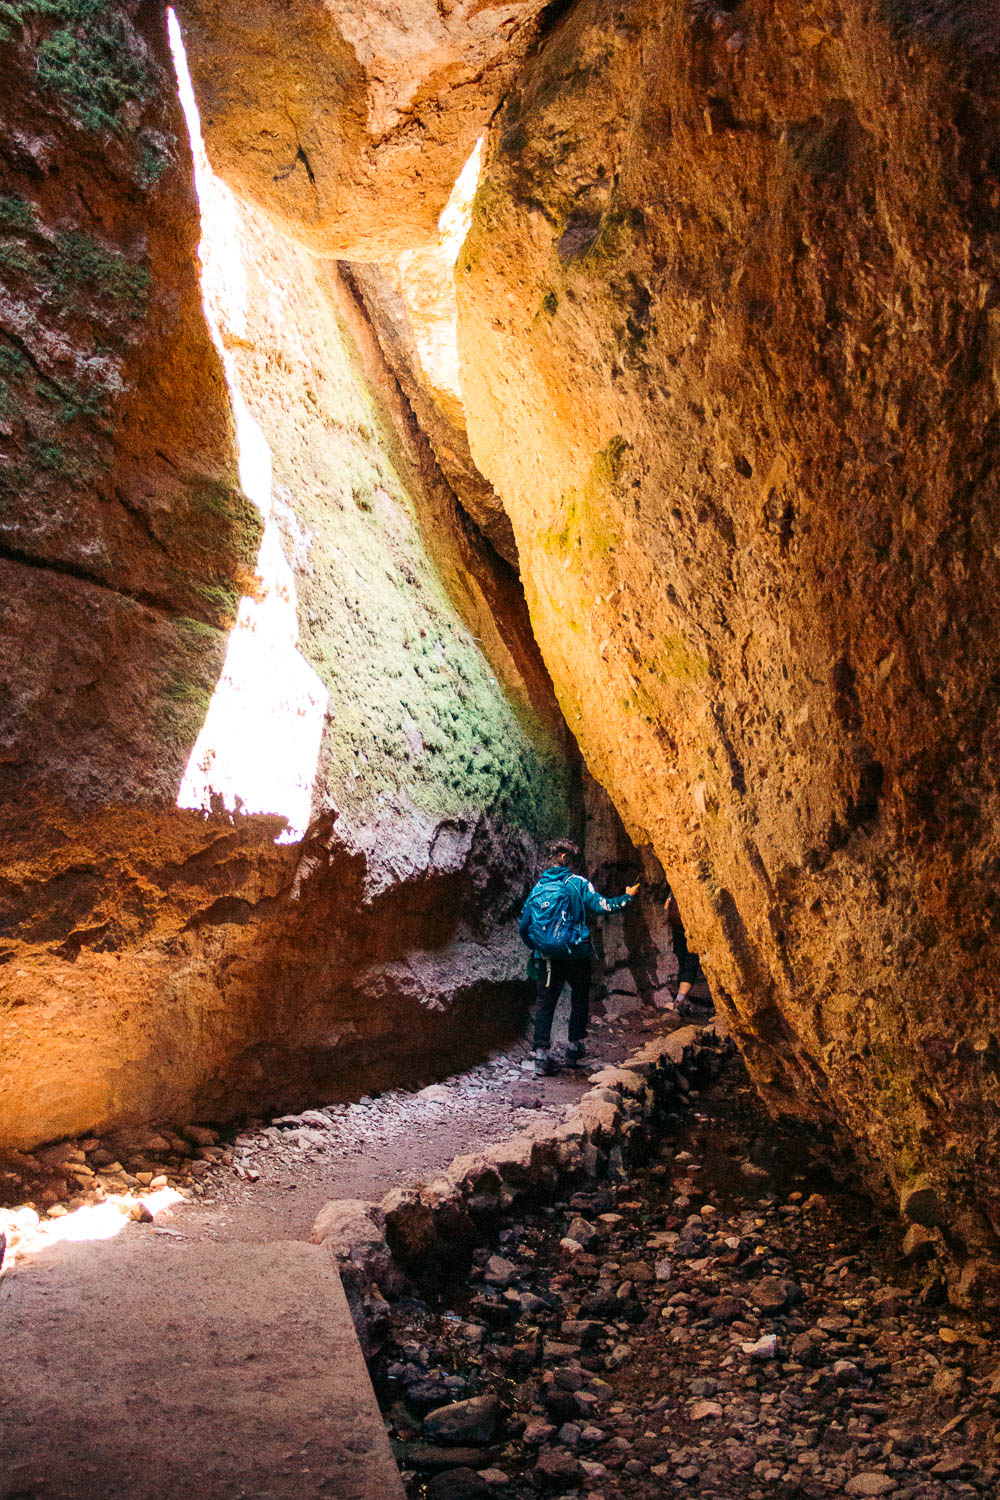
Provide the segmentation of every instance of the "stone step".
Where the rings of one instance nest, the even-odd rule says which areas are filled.
[[[57,1245],[11,1269],[0,1283],[0,1496],[50,1500],[163,1500],[164,1496],[194,1500],[402,1500],[403,1491],[330,1253],[305,1243],[226,1244],[170,1238],[136,1226],[114,1241]]]

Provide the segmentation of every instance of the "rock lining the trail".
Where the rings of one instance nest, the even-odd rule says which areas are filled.
[[[392,1191],[377,1203],[354,1199],[333,1200],[324,1206],[314,1224],[311,1240],[328,1248],[338,1263],[362,1346],[369,1359],[377,1352],[386,1328],[385,1299],[400,1296],[412,1278],[420,1280],[469,1260],[475,1248],[496,1234],[504,1221],[526,1203],[552,1196],[560,1188],[580,1179],[597,1179],[647,1157],[652,1139],[695,1082],[716,1072],[733,1045],[719,1022],[703,1026],[685,1026],[650,1041],[631,1054],[622,1066],[603,1067],[590,1077],[591,1089],[555,1123],[549,1116],[508,1139],[476,1153],[456,1157],[447,1169],[428,1183]],[[486,1281],[501,1287],[507,1274],[502,1257],[494,1257],[487,1266]],[[583,1250],[583,1245],[569,1238],[569,1254]]]

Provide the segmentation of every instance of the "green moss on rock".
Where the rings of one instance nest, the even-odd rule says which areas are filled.
[[[584,568],[590,560],[609,556],[620,543],[619,534],[609,528],[605,518],[611,508],[607,504],[607,491],[619,482],[629,446],[621,435],[617,434],[601,449],[594,454],[589,470],[582,484],[563,496],[564,524],[559,530],[552,529],[539,535],[538,541],[543,550],[568,556],[572,566]]]
[[[129,317],[140,317],[144,314],[149,294],[151,277],[148,265],[130,260],[119,250],[106,248],[92,237],[81,233],[64,233],[56,236],[56,251],[49,268],[51,283],[58,293],[73,302],[79,302],[85,296],[98,298],[122,308]]]
[[[156,87],[155,72],[144,46],[122,14],[104,0],[4,0],[0,5],[0,44],[18,42],[34,46],[36,76],[41,87],[66,101],[78,125],[93,132],[123,132],[125,107],[149,100]],[[54,28],[35,42],[35,27],[49,20]]]

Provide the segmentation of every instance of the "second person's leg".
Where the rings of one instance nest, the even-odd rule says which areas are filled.
[[[568,974],[571,992],[571,1008],[568,1032],[567,1063],[574,1067],[585,1052],[584,1040],[588,1032],[591,977],[591,963],[588,958],[572,961]]]

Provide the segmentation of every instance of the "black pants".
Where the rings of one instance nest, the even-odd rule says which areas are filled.
[[[570,1043],[582,1041],[587,1035],[589,1016],[589,997],[591,978],[591,958],[587,956],[581,958],[541,959],[543,971],[538,983],[537,1003],[535,1015],[533,1044],[536,1049],[546,1049],[550,1046],[553,1017],[564,983],[570,985],[571,1005],[568,1035]]]
[[[675,955],[679,965],[677,980],[678,984],[685,983],[694,984],[697,979],[699,968],[699,956],[689,950],[683,927],[674,926],[671,930]]]

